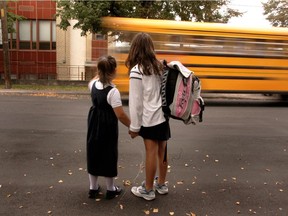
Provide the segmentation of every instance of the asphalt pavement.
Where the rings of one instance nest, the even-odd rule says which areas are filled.
[[[201,216],[212,215],[223,216],[246,215],[288,216],[287,177],[288,154],[287,149],[288,141],[287,126],[288,122],[287,107],[237,106],[207,106],[204,116],[204,123],[186,126],[182,122],[171,120],[172,136],[168,148],[169,169],[167,179],[169,187],[169,195],[157,195],[155,201],[147,201],[133,196],[130,191],[132,186],[141,184],[144,179],[144,170],[145,152],[141,138],[131,139],[127,132],[127,128],[120,124],[118,176],[114,181],[125,190],[121,195],[112,200],[105,200],[105,180],[100,178],[102,192],[96,200],[88,199],[88,178],[86,168],[86,148],[87,114],[91,104],[89,94],[73,92],[0,90],[0,162],[1,173],[0,180],[0,215],[11,216],[33,215],[38,216],[47,215],[68,216],[120,215],[152,215]],[[268,96],[240,95],[233,97],[207,95],[207,100],[240,100],[242,96],[252,100],[262,100]],[[129,111],[126,105],[124,110]]]

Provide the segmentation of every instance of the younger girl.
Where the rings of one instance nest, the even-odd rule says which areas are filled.
[[[100,189],[98,182],[98,176],[104,176],[106,180],[106,184],[107,190],[106,195],[106,199],[111,199],[122,192],[121,188],[114,185],[114,178],[117,174],[118,148],[118,120],[129,128],[130,120],[123,110],[121,98],[119,91],[112,83],[112,81],[116,75],[116,68],[117,64],[115,59],[111,56],[104,56],[99,58],[97,67],[98,71],[98,75],[91,80],[88,86],[91,92],[91,96],[93,105],[89,110],[88,119],[87,148],[87,168],[89,176],[90,187],[89,194],[89,198],[96,198]]]

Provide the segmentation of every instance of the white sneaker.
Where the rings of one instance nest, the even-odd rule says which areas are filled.
[[[164,195],[164,194],[168,194],[168,186],[166,184],[160,185],[158,183],[158,177],[155,177],[154,184],[155,189],[159,194]]]
[[[155,193],[154,190],[151,189],[150,191],[146,191],[146,190],[145,186],[144,181],[141,186],[137,187],[135,186],[131,188],[131,191],[135,196],[144,198],[146,200],[151,201],[149,200],[154,200],[156,196],[155,197]]]

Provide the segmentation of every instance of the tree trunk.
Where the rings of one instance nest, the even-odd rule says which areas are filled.
[[[11,89],[12,85],[11,83],[10,70],[9,61],[10,63],[9,56],[9,50],[8,37],[7,18],[7,2],[5,1],[0,1],[1,11],[1,16],[2,34],[3,52],[3,62],[4,70],[5,88],[7,89]]]

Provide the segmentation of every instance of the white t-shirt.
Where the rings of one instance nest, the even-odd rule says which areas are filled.
[[[108,104],[112,106],[112,108],[116,108],[117,107],[122,106],[122,102],[120,93],[118,89],[116,88],[114,84],[110,84],[113,88],[110,90],[107,96],[107,100]],[[91,80],[88,85],[88,87],[91,93],[93,84],[95,85],[96,89],[101,90],[108,86],[108,85],[103,86],[103,84],[98,80],[100,79],[94,79],[96,80]]]
[[[144,75],[143,72],[139,68],[137,64],[136,66],[131,69],[130,74],[129,97],[129,109],[131,121],[130,130],[134,132],[139,132],[141,126],[148,127],[154,126],[164,122],[165,120],[164,114],[162,110],[162,102],[160,93],[161,85],[161,77],[156,75],[152,75],[148,76]]]

